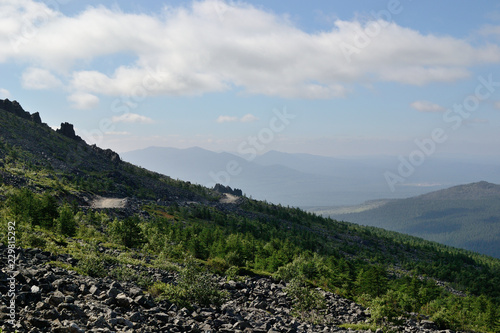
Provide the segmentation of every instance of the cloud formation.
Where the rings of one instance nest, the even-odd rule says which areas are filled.
[[[260,118],[258,118],[252,114],[246,114],[240,118],[233,116],[222,115],[218,117],[216,121],[217,123],[236,122],[248,123],[257,121]]]
[[[437,104],[428,101],[422,100],[420,101],[416,101],[410,104],[411,107],[416,110],[420,112],[442,112],[446,111],[446,108]]]
[[[151,124],[155,122],[152,119],[145,116],[140,115],[132,113],[125,113],[125,114],[118,116],[113,116],[112,118],[112,122],[115,123],[126,123],[145,124]]]
[[[97,96],[87,93],[76,93],[71,95],[66,99],[72,103],[71,107],[73,108],[82,110],[87,109],[91,109],[97,107],[99,103],[99,99]]]
[[[28,89],[39,90],[43,90],[55,88],[59,87],[63,84],[58,78],[53,75],[50,71],[46,69],[35,68],[29,67],[31,68],[26,69],[22,75],[22,84],[24,88]]]
[[[239,121],[238,120],[238,117],[232,116],[224,116],[222,115],[218,117],[216,121],[218,123],[235,122]]]
[[[2,88],[0,88],[0,99],[6,99],[11,97],[11,96],[10,92],[6,89]]]
[[[455,81],[469,76],[469,67],[479,64],[500,62],[500,48],[495,45],[476,46],[464,40],[444,36],[424,35],[417,31],[381,20],[366,22],[337,20],[331,30],[312,33],[306,32],[295,26],[284,16],[277,15],[241,2],[227,3],[220,0],[197,1],[186,7],[167,7],[157,15],[133,14],[103,7],[90,7],[74,17],[66,16],[42,3],[29,0],[3,0],[0,4],[0,62],[18,61],[45,71],[36,84],[26,85],[32,89],[53,88],[59,78],[64,76],[71,93],[114,96],[193,95],[237,89],[243,93],[295,98],[321,99],[345,97],[356,83],[369,83],[387,81],[413,85]],[[117,56],[123,54],[132,55],[133,62],[123,64],[105,73],[91,67],[92,61],[108,56]],[[342,45],[354,46],[376,24],[381,25],[380,33],[347,59]]]
[[[243,116],[240,120],[240,121],[245,123],[254,122],[258,120],[260,118],[258,118],[252,114],[247,114]]]

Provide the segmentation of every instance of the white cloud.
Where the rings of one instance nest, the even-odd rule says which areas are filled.
[[[23,87],[27,89],[42,90],[56,88],[61,86],[62,82],[49,71],[45,69],[35,68],[30,68],[26,69],[22,75],[22,83]]]
[[[6,99],[11,97],[11,93],[6,89],[2,88],[0,88],[0,99]]]
[[[222,115],[217,118],[216,122],[220,123],[233,122],[240,122],[245,123],[254,122],[258,120],[259,118],[251,114],[246,114],[240,118],[233,116]]]
[[[220,123],[231,122],[236,122],[238,121],[238,117],[230,116],[224,116],[222,115],[217,118],[216,122]]]
[[[446,111],[446,108],[437,104],[428,101],[422,100],[420,101],[416,101],[410,104],[411,107],[416,110],[422,112],[442,112]]]
[[[140,115],[132,113],[126,113],[120,116],[113,116],[112,118],[112,122],[115,123],[129,123],[150,124],[155,122],[150,118]]]
[[[99,104],[99,99],[97,96],[87,93],[76,93],[69,96],[67,97],[68,101],[72,102],[71,108],[72,106],[72,108],[84,110],[85,109],[91,109],[97,107]]]
[[[258,120],[259,119],[255,116],[251,114],[247,114],[243,116],[240,120],[242,122],[254,122]]]
[[[153,15],[127,13],[102,7],[89,7],[78,15],[69,17],[51,9],[45,4],[28,0],[3,0],[0,4],[0,62],[16,61],[38,66],[54,72],[68,74],[70,88],[77,92],[118,96],[191,95],[224,91],[236,88],[244,93],[296,98],[314,99],[343,97],[351,90],[354,83],[368,84],[379,81],[388,81],[414,85],[421,85],[433,82],[451,82],[470,76],[468,68],[478,64],[500,62],[500,48],[495,45],[476,46],[458,38],[428,35],[384,21],[365,22],[336,20],[331,30],[314,33],[305,32],[282,16],[274,14],[241,2],[224,2],[220,0],[197,1],[188,6],[165,8],[163,12]],[[120,64],[110,73],[99,72],[90,66],[95,60],[126,53],[135,58],[133,62]],[[377,25],[381,27],[380,32],[364,45],[359,45],[359,35]],[[352,54],[346,55],[345,45],[351,46]]]
[[[500,26],[498,25],[485,25],[479,30],[479,34],[487,36],[493,36],[500,37]]]

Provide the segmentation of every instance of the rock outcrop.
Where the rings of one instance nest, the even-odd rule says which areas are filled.
[[[223,184],[217,184],[214,186],[214,190],[220,193],[225,193],[234,195],[238,196],[242,196],[243,194],[241,189],[236,189],[238,188],[232,189],[231,187],[222,185]]]
[[[39,112],[34,112],[36,113],[31,114],[31,120],[34,122],[38,124],[42,124],[42,122]]]
[[[9,99],[1,100],[0,98],[0,109],[4,110],[17,116],[24,119],[30,120],[36,123],[41,124],[42,124],[41,118],[39,113],[37,112],[31,114],[23,109],[21,105],[16,101],[10,101]]]
[[[73,140],[78,141],[83,141],[83,139],[79,136],[76,135],[73,125],[67,122],[63,122],[65,123],[61,123],[61,127],[55,131]]]

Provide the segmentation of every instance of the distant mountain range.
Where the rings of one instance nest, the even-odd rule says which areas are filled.
[[[483,181],[464,185],[456,186],[411,198],[395,200],[382,200],[367,202],[359,206],[328,208],[317,208],[312,210],[320,214],[334,218],[364,225],[380,227],[385,229],[404,233],[452,246],[470,250],[500,258],[500,185]]]
[[[196,147],[185,149],[158,147],[152,147],[120,154],[123,159],[140,166],[180,179],[211,187],[218,183],[242,189],[245,194],[257,199],[299,207],[356,205],[365,201],[383,198],[394,199],[414,196],[460,184],[479,181],[483,179],[500,184],[500,161],[471,161],[457,158],[451,159],[437,157],[431,158],[416,169],[415,173],[407,179],[406,184],[397,184],[395,192],[391,192],[383,174],[387,171],[396,172],[399,162],[397,157],[337,158],[304,154],[294,154],[272,151],[256,157],[250,161],[235,154],[224,152],[218,153]]]

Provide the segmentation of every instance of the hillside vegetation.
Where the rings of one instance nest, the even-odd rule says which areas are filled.
[[[186,316],[205,319],[201,313],[213,313],[203,321],[222,331],[223,319],[244,308],[253,311],[244,324],[237,320],[231,323],[233,330],[253,327],[254,332],[278,330],[283,325],[292,331],[340,331],[352,328],[360,330],[377,329],[400,331],[418,322],[429,332],[445,329],[498,332],[500,328],[500,260],[400,234],[321,217],[301,210],[242,197],[225,204],[220,193],[202,186],[179,181],[123,162],[116,153],[85,144],[70,130],[57,133],[42,123],[0,110],[0,242],[8,244],[9,222],[15,222],[15,245],[24,249],[37,248],[25,256],[38,265],[46,259],[56,274],[67,274],[80,283],[86,274],[100,288],[120,289],[108,279],[122,284],[131,283],[138,289],[136,297],[143,295],[153,298],[158,311],[172,312],[178,328]],[[170,323],[168,318],[155,312],[129,312],[122,310],[145,299],[130,300],[113,291],[110,302],[123,317],[82,319],[65,310],[75,308],[59,302],[56,312],[67,321],[74,320],[89,328],[104,320],[108,326],[122,327],[124,331],[149,331],[148,315]],[[290,309],[263,323],[252,318],[260,305],[269,314],[274,308],[283,309],[288,303]],[[123,208],[92,208],[92,201],[102,197],[126,200]],[[341,317],[332,310],[335,297],[354,301],[351,313]],[[19,331],[51,331],[50,323],[28,320],[19,324]],[[43,295],[39,309],[32,310],[57,315],[42,307],[45,296],[49,305],[54,295]],[[99,293],[89,294],[97,302],[106,299],[106,293]],[[192,326],[201,331],[201,325],[187,321],[183,328]],[[2,280],[9,274],[7,268],[3,268]],[[216,323],[213,317],[220,312],[221,319]],[[5,305],[2,310],[5,321]]]

